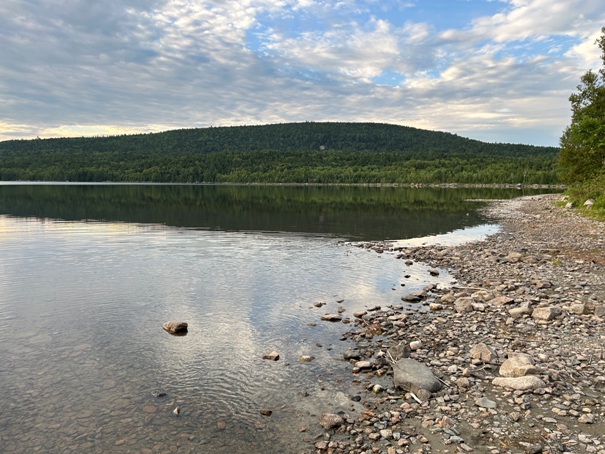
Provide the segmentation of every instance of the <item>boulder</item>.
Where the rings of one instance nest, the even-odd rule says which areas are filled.
[[[173,334],[182,333],[186,333],[188,329],[188,325],[186,322],[180,321],[168,321],[162,325],[163,329],[167,331],[168,333]]]
[[[500,366],[499,373],[504,377],[521,377],[527,375],[535,374],[538,372],[538,368],[534,365],[530,356],[522,353],[514,353]]]
[[[430,392],[435,392],[440,390],[442,386],[440,381],[435,377],[430,368],[423,364],[410,358],[402,358],[393,365],[393,381],[395,386],[412,392],[422,389],[426,389]]]

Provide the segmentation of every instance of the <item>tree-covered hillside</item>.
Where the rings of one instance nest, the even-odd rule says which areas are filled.
[[[337,183],[531,183],[552,184],[558,182],[555,167],[558,149],[514,144],[490,144],[457,136],[453,134],[385,124],[365,123],[314,123],[310,122],[269,125],[175,130],[161,133],[105,137],[20,140],[0,142],[0,180],[176,182]]]

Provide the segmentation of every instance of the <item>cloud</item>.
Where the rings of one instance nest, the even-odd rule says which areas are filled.
[[[445,28],[415,14],[421,3],[365,0],[206,0],[194,2],[183,0],[102,0],[92,3],[82,0],[4,0],[0,5],[0,112],[0,138],[140,132],[185,127],[316,120],[361,121],[382,121],[448,131],[486,140],[556,144],[569,115],[567,100],[585,70],[599,66],[599,50],[593,45],[605,17],[605,8],[589,1],[507,0],[496,4],[496,14],[472,15],[464,26]],[[456,2],[451,8],[467,7],[473,3]]]

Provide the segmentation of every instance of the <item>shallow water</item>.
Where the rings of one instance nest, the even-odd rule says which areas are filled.
[[[0,331],[4,411],[0,415],[0,432],[7,452],[106,452],[122,445],[132,450],[157,446],[197,449],[210,446],[216,452],[289,452],[303,441],[298,430],[311,415],[297,408],[298,392],[306,391],[313,396],[323,387],[332,390],[334,376],[346,376],[349,366],[341,361],[343,345],[339,338],[343,328],[319,320],[320,316],[343,306],[347,315],[362,307],[401,303],[401,285],[405,280],[410,290],[425,283],[419,276],[405,279],[399,261],[344,244],[333,238],[255,233],[228,233],[147,225],[89,222],[65,222],[0,216]],[[162,322],[175,319],[188,321],[191,330],[185,337],[170,336],[161,329]],[[275,363],[261,359],[263,353],[276,348],[282,358]],[[317,358],[309,364],[297,361],[303,353]],[[274,411],[270,418],[258,413],[263,406]],[[164,398],[152,397],[154,389],[168,393]],[[313,307],[315,301],[328,303],[324,308]],[[171,412],[178,405],[182,413],[177,417]]]

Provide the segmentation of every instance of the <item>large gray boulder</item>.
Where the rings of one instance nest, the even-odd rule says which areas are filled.
[[[423,364],[410,358],[402,358],[393,365],[393,381],[395,386],[411,392],[416,392],[422,388],[431,392],[435,392],[440,390],[442,386],[440,381],[435,377],[430,368]]]

